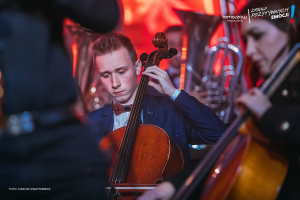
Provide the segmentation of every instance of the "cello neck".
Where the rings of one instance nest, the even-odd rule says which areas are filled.
[[[149,77],[145,75],[142,75],[138,89],[136,95],[135,100],[133,104],[132,110],[129,118],[124,136],[125,137],[130,134],[136,134],[138,126],[139,126],[141,119],[141,114],[144,100],[148,83],[149,79]],[[145,70],[147,67],[149,66],[145,66]]]
[[[131,156],[134,148],[135,140],[141,120],[141,114],[144,100],[149,79],[150,76],[142,75],[138,88],[133,105],[127,125],[125,131],[120,148],[118,154],[116,162],[112,175],[110,179],[110,183],[125,183],[126,181],[127,173],[130,166]],[[153,66],[153,63],[149,61],[144,67],[144,71],[148,66]],[[154,64],[159,64],[158,62]]]

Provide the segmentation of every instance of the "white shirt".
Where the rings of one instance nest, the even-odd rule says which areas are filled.
[[[128,112],[124,112],[118,115],[118,117],[114,112],[114,117],[113,130],[115,130],[122,127],[126,126],[130,115],[130,112],[126,111]],[[174,101],[180,93],[181,91],[177,89],[176,90],[174,93],[170,98]],[[141,119],[143,123],[143,109],[141,113]],[[114,103],[117,101],[113,100],[113,104]],[[123,105],[124,107],[124,104],[120,104]],[[134,102],[130,103],[133,104],[133,103]]]

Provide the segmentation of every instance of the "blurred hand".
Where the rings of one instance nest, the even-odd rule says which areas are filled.
[[[247,93],[240,96],[241,97],[236,98],[235,102],[240,108],[240,106],[244,106],[249,109],[250,112],[258,119],[260,119],[267,110],[271,107],[272,107],[272,103],[269,100],[262,92],[262,91],[257,88],[252,88],[254,89],[250,89]]]
[[[174,94],[176,89],[172,83],[166,71],[163,70],[156,66],[149,66],[143,73],[143,75],[146,75],[155,79],[158,80],[159,83],[157,84],[150,80],[148,84],[153,87],[159,92],[166,95],[170,96]]]
[[[171,199],[171,198],[175,193],[175,188],[171,182],[165,181],[160,184],[154,189],[148,190],[141,196],[136,200],[167,200]]]

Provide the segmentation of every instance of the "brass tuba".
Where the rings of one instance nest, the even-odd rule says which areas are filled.
[[[242,89],[238,84],[240,81],[244,59],[240,50],[236,46],[229,44],[229,40],[225,37],[219,38],[217,45],[208,49],[210,39],[217,27],[222,21],[222,17],[187,11],[177,11],[183,23],[183,31],[187,41],[184,40],[182,58],[185,62],[182,68],[182,73],[180,81],[180,87],[193,96],[197,91],[206,91],[206,98],[203,102],[211,108],[215,113],[218,116],[227,124],[233,120],[234,114],[234,98]],[[232,63],[225,65],[225,61],[227,56],[232,56],[236,59],[227,59],[229,60],[233,60],[238,64]],[[213,70],[217,64],[220,70],[216,72]],[[184,53],[185,47],[186,49],[186,53]]]
[[[203,78],[201,79],[201,83],[207,91],[208,95],[211,99],[208,105],[226,124],[232,121],[234,117],[234,97],[238,96],[241,88],[237,88],[238,86],[238,82],[242,73],[242,68],[244,60],[243,56],[241,52],[235,45],[229,44],[229,40],[225,37],[221,37],[218,41],[218,45],[211,47],[208,54],[203,74]],[[228,65],[224,65],[227,56],[230,51],[237,55],[237,65],[235,66],[230,64]],[[215,74],[214,67],[216,61],[220,63],[220,70],[219,74]],[[218,58],[219,52],[222,52],[222,59]]]
[[[85,28],[76,23],[68,22],[68,25],[65,20],[64,27],[64,39],[66,48],[70,56],[73,61],[73,75],[76,82],[78,86],[78,94],[79,98],[74,106],[74,110],[77,115],[81,116],[88,112],[98,109],[108,103],[111,103],[112,99],[105,89],[96,71],[92,59],[92,55],[91,48],[94,42],[101,34]]]

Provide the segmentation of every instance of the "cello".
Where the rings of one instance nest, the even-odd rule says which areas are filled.
[[[99,144],[100,149],[112,155],[112,161],[109,170],[109,190],[108,195],[110,199],[117,199],[117,195],[122,199],[133,199],[147,189],[155,187],[155,184],[161,181],[165,178],[178,172],[183,169],[183,157],[181,151],[177,145],[170,140],[166,132],[162,129],[156,126],[147,124],[140,124],[141,120],[141,115],[145,94],[150,76],[142,75],[130,115],[128,121],[127,126],[115,130],[103,138]],[[155,36],[152,42],[159,49],[148,55],[142,53],[141,60],[145,61],[144,70],[149,66],[158,65],[162,59],[169,58],[177,54],[177,50],[173,48],[168,49],[167,39],[163,33],[159,32]]]
[[[255,122],[249,111],[245,110],[242,115],[235,119],[231,126],[227,130],[216,144],[187,179],[175,195],[174,200],[184,200],[189,198],[191,194],[195,194],[198,189],[202,188],[198,199],[204,200],[213,199],[234,199],[261,199],[272,200],[277,198],[287,172],[289,162],[284,151],[284,144],[280,141],[265,137],[256,126]],[[295,46],[262,86],[261,89],[270,99],[276,93],[280,92],[279,88],[290,75],[300,61],[300,42]]]

